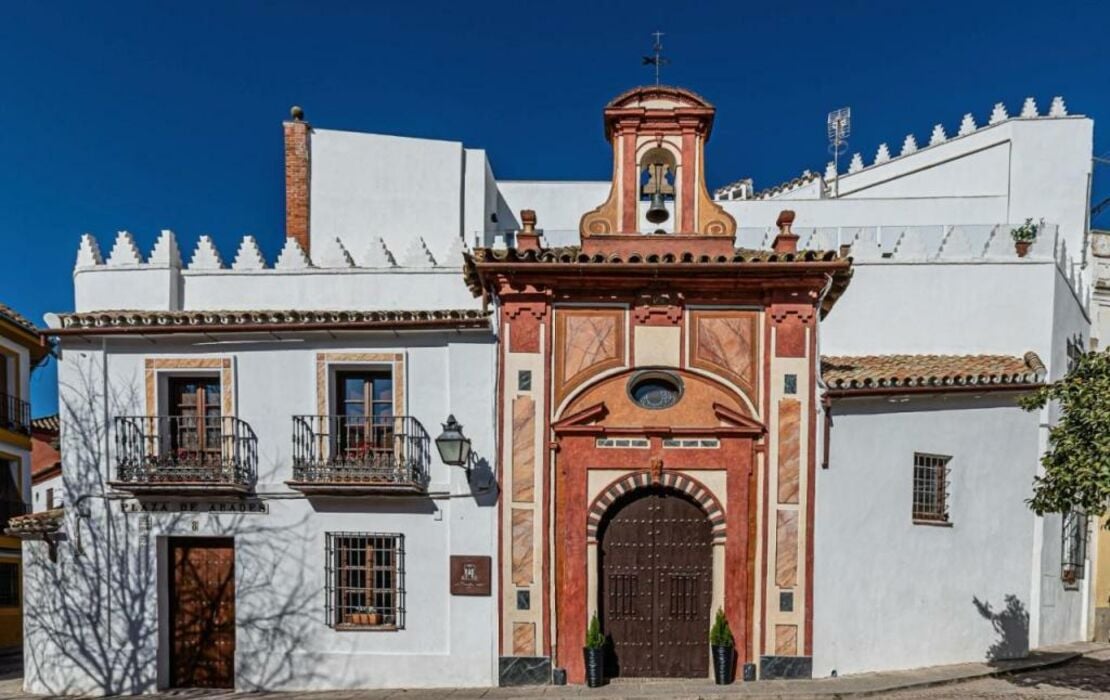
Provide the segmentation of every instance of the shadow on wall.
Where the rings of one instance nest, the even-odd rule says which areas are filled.
[[[973,596],[973,604],[980,615],[991,623],[999,639],[987,649],[985,656],[988,661],[1025,658],[1029,653],[1029,614],[1024,604],[1015,594],[1004,595],[1005,607],[997,611],[990,603]]]
[[[103,473],[105,442],[111,437],[101,418],[106,409],[110,416],[124,414],[140,404],[133,386],[105,397],[94,368],[87,368],[79,386],[64,386],[65,435],[67,501],[65,535],[52,558],[44,541],[25,543],[24,588],[28,597],[24,620],[26,681],[28,690],[52,695],[98,693],[106,695],[146,693],[156,690],[159,649],[164,643],[159,634],[157,541],[140,514],[120,516],[118,502],[103,498],[108,477]],[[304,579],[306,545],[297,534],[307,530],[301,522],[287,528],[279,538],[256,524],[263,521],[242,515],[210,520],[209,534],[250,542],[249,552],[238,551],[236,565],[237,682],[244,691],[275,687],[291,681],[310,682],[318,674],[319,660],[311,651],[310,636],[320,622],[312,601],[318,600],[318,587]],[[164,533],[186,532],[185,515],[159,515],[158,529]]]

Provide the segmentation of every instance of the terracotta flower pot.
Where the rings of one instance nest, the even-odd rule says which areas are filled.
[[[1015,242],[1015,249],[1018,257],[1023,259],[1027,255],[1032,245],[1032,241],[1027,241],[1019,240]]]
[[[366,620],[365,624],[370,625],[377,625],[381,624],[381,613],[370,613],[365,616]]]

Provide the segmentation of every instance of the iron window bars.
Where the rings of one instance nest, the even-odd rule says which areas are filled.
[[[1087,541],[1087,516],[1079,511],[1068,511],[1062,514],[1061,523],[1061,578],[1065,585],[1072,587],[1078,587],[1078,581],[1084,578]]]
[[[254,477],[257,460],[257,439],[249,424],[235,417],[214,415],[194,416],[163,415],[159,416],[120,416],[115,419],[115,442],[117,461],[117,477],[120,482],[145,484],[158,483],[197,483],[250,485]]]
[[[397,533],[334,532],[326,534],[326,617],[328,626],[340,630],[375,629],[388,630],[403,629],[405,613],[404,558],[404,535]]]
[[[948,465],[952,457],[930,454],[914,453],[912,516],[914,522],[933,523],[949,523],[948,503],[950,470]]]

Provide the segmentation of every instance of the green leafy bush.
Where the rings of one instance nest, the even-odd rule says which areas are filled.
[[[734,639],[723,611],[719,608],[710,632],[710,641],[712,646],[723,646],[732,647],[734,644]]]
[[[1059,421],[1049,429],[1048,447],[1041,459],[1044,474],[1034,477],[1033,496],[1027,503],[1037,515],[1080,511],[1092,516],[1102,516],[1110,502],[1110,355],[1106,352],[1088,352],[1079,356],[1071,370],[1065,377],[1041,387],[1020,399],[1021,406],[1030,411],[1040,410],[1052,401],[1059,408]]]
[[[1040,224],[1034,222],[1032,218],[1027,218],[1023,224],[1011,230],[1011,235],[1014,241],[1021,242],[1031,242],[1035,240],[1040,228]]]
[[[588,627],[585,643],[586,649],[600,649],[603,647],[605,640],[600,628],[600,622],[597,613],[594,612]]]

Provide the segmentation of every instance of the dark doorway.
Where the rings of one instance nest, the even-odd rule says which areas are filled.
[[[170,589],[171,685],[175,687],[234,688],[235,629],[235,585],[233,540],[224,538],[181,538],[170,540]]]
[[[708,677],[709,652],[708,639],[712,586],[712,526],[702,509],[685,495],[659,486],[635,491],[613,505],[600,529],[598,591],[602,628],[611,641],[606,666],[608,675],[631,677]]]

